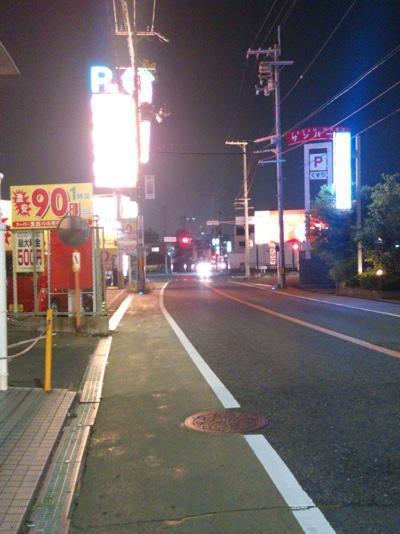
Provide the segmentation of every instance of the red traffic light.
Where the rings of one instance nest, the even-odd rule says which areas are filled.
[[[183,233],[178,236],[178,244],[183,247],[186,247],[191,245],[192,243],[192,237],[187,233]]]

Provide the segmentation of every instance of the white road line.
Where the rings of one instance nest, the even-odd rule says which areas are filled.
[[[257,310],[302,326],[337,338],[363,347],[386,355],[400,359],[400,352],[367,342],[363,340],[346,335],[317,325],[309,322],[298,319],[276,311],[269,308],[254,304],[230,295],[220,290],[213,287],[207,283],[203,282],[208,288],[220,295],[233,301],[238,302],[246,306]]]
[[[309,496],[301,487],[288,467],[273,448],[265,437],[261,435],[245,435],[244,438],[292,512],[305,534],[330,534],[335,532],[322,513]],[[165,308],[163,297],[165,289],[169,283],[168,281],[162,288],[160,294],[160,307],[165,317],[190,357],[220,401],[225,408],[239,408],[240,405],[204,360]]]
[[[310,534],[327,534],[335,532],[322,513],[309,496],[302,488],[288,467],[273,448],[265,437],[261,435],[245,435],[244,437],[253,452],[260,462],[282,496],[305,533]]]
[[[109,320],[109,330],[112,331],[116,330],[123,316],[129,307],[133,298],[133,295],[128,295],[124,300],[116,311],[111,317]]]
[[[160,294],[160,307],[165,317],[181,343],[192,360],[225,408],[236,408],[240,406],[236,400],[200,355],[178,325],[168,312],[165,307],[163,300],[164,291],[169,282],[167,282],[162,288]]]
[[[359,310],[367,312],[390,316],[400,318],[400,312],[399,314],[366,308],[349,304],[337,303],[337,302],[311,297],[301,295],[297,295],[287,291],[281,290],[276,290],[277,295],[278,294],[300,299],[312,301],[326,304],[336,306]],[[256,287],[263,290],[266,290],[266,288],[271,289],[273,286],[266,284],[251,283],[231,281],[228,283],[239,285],[243,285],[251,287]]]

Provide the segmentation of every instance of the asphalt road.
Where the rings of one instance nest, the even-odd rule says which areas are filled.
[[[304,300],[218,278],[208,284],[220,292],[215,291],[195,278],[180,277],[169,283],[164,296],[166,308],[202,356],[244,409],[265,414],[268,418],[265,436],[337,532],[352,533],[392,533],[400,530],[400,451],[399,405],[400,359],[400,317]],[[373,344],[391,351],[391,356],[367,344]]]

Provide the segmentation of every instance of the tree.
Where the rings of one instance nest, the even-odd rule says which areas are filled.
[[[370,202],[367,207],[367,215],[364,219],[361,231],[356,236],[361,239],[366,255],[366,259],[373,269],[383,268],[388,273],[400,273],[400,189],[399,174],[392,175],[382,175],[382,181],[373,187],[369,188]]]
[[[337,283],[352,277],[356,272],[356,250],[354,242],[354,234],[355,214],[355,210],[338,210],[335,206],[335,196],[331,187],[327,186],[323,186],[311,207],[310,226],[310,240],[313,253],[320,256],[328,265],[330,277]]]

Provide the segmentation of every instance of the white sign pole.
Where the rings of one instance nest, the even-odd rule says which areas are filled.
[[[5,237],[6,225],[2,222],[1,217],[2,215],[0,206],[0,390],[5,392],[8,388],[8,372],[7,349],[7,296],[6,265],[5,242]],[[4,176],[0,173],[0,186],[1,188],[1,183]],[[0,195],[0,202],[1,200],[1,193]]]

